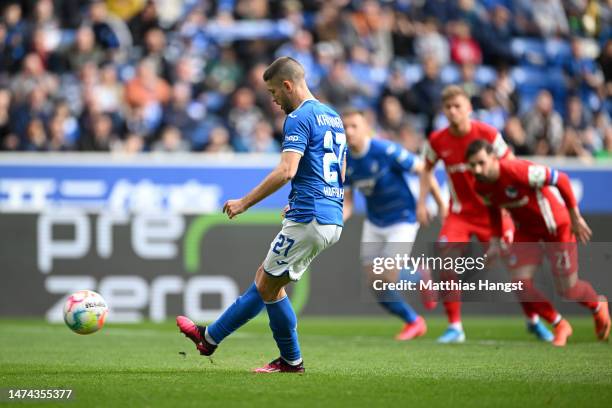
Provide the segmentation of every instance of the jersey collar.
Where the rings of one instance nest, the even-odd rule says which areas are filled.
[[[365,147],[362,152],[361,152],[357,154],[351,152],[351,156],[356,159],[360,159],[367,155],[370,149],[372,140],[373,139],[369,138],[368,139],[366,142]]]
[[[293,113],[300,109],[306,102],[311,101],[315,101],[318,99],[314,98],[308,98],[304,100],[303,100],[298,107],[291,112],[292,113]]]

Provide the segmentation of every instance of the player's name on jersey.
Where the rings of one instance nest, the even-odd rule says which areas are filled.
[[[326,186],[323,188],[323,192],[326,197],[341,198],[345,197],[344,196],[344,189],[342,188]]]
[[[487,280],[480,280],[473,282],[465,282],[461,280],[453,281],[440,281],[424,280],[416,281],[400,280],[396,282],[386,282],[380,279],[373,282],[372,286],[375,291],[414,291],[418,290],[451,291],[457,290],[464,291],[473,291],[502,292],[509,293],[523,290],[523,282],[495,282]]]
[[[317,125],[320,126],[328,126],[340,129],[343,129],[343,124],[341,118],[336,116],[332,116],[325,114],[317,114],[316,117]]]

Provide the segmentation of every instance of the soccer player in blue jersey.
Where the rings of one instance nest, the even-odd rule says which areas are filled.
[[[349,149],[347,160],[347,172],[344,213],[345,220],[351,216],[353,207],[353,188],[357,189],[366,197],[367,217],[363,225],[360,256],[370,285],[378,278],[388,282],[398,280],[399,271],[391,271],[387,274],[377,275],[373,273],[373,262],[376,257],[393,257],[397,254],[409,256],[419,228],[415,213],[416,205],[415,196],[407,184],[406,173],[419,173],[425,168],[421,160],[398,144],[390,141],[371,138],[372,132],[363,113],[357,110],[348,110],[342,113]],[[399,291],[373,291],[380,305],[390,313],[396,315],[404,321],[404,328],[394,337],[398,340],[410,340],[424,335],[427,330],[426,323],[403,298]],[[445,211],[445,203],[441,196],[437,182],[433,178],[431,191],[439,207],[439,211],[443,215]],[[427,309],[435,307],[432,293],[421,293]],[[414,274],[420,274],[425,271],[405,271]]]
[[[232,219],[273,193],[290,181],[292,186],[281,230],[271,244],[268,254],[256,273],[254,283],[214,322],[208,326],[198,326],[185,316],[178,316],[177,321],[180,331],[193,341],[202,355],[211,355],[222,340],[258,314],[266,307],[272,332],[281,356],[265,366],[254,371],[260,373],[283,372],[302,373],[304,369],[297,333],[297,318],[284,288],[289,282],[298,281],[314,258],[325,249],[339,240],[343,224],[343,184],[346,167],[346,140],[340,116],[333,110],[315,99],[306,85],[304,69],[297,61],[289,57],[281,57],[274,61],[264,73],[263,78],[272,97],[287,115],[284,126],[284,137],[280,163],[259,185],[242,198],[226,202],[222,210]]]

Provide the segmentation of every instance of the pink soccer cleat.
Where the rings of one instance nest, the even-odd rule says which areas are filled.
[[[209,356],[213,354],[217,347],[216,345],[211,344],[207,342],[203,334],[204,330],[200,330],[200,328],[192,321],[188,318],[184,316],[177,316],[176,321],[177,325],[182,333],[192,341],[195,343],[197,349],[201,355]]]
[[[594,314],[595,328],[596,334],[599,340],[604,341],[608,341],[609,336],[611,327],[611,322],[609,308],[607,299],[603,296],[599,296],[599,308],[598,312]]]
[[[257,368],[252,371],[255,373],[304,373],[305,371],[303,362],[295,366],[288,364],[283,358],[279,357],[265,366],[260,368]]]
[[[427,331],[427,327],[424,318],[420,316],[412,323],[406,323],[401,331],[395,337],[396,340],[404,341],[413,339],[425,335]]]
[[[567,344],[567,340],[573,333],[572,327],[566,319],[563,319],[555,325],[553,329],[554,333],[554,338],[551,345],[558,347],[563,347]]]

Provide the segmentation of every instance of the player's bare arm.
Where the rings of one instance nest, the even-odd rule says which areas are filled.
[[[292,152],[282,152],[280,162],[274,170],[257,186],[243,198],[233,200],[229,200],[224,204],[223,211],[231,219],[244,212],[254,205],[275,192],[287,183],[292,180],[296,173],[301,157],[300,153]]]
[[[558,179],[556,185],[566,206],[568,209],[572,226],[572,230],[579,242],[585,243],[591,240],[592,235],[592,231],[582,216],[578,207],[576,198],[575,198],[568,175],[564,172],[558,171]]]
[[[354,205],[353,200],[353,194],[351,189],[345,189],[344,195],[343,216],[343,221],[346,221],[352,216],[353,212]]]
[[[438,207],[438,215],[440,220],[444,220],[448,214],[448,206],[442,195],[440,185],[432,172],[431,177],[431,193]]]
[[[429,225],[430,221],[430,215],[427,209],[426,204],[427,197],[430,192],[432,188],[432,179],[434,178],[433,171],[434,166],[429,163],[430,162],[424,161],[423,168],[420,174],[420,183],[419,198],[417,204],[417,219],[420,224],[424,226]]]
[[[438,207],[438,213],[439,217],[443,220],[447,216],[448,210],[446,203],[443,199],[440,186],[437,180],[433,171],[428,174],[430,174],[430,180],[429,184],[431,193]],[[420,175],[424,172],[427,165],[425,161],[417,161],[413,166],[412,171]]]
[[[592,237],[592,231],[584,219],[581,215],[577,206],[569,210],[573,233],[575,234],[579,242],[585,243],[589,241]]]

